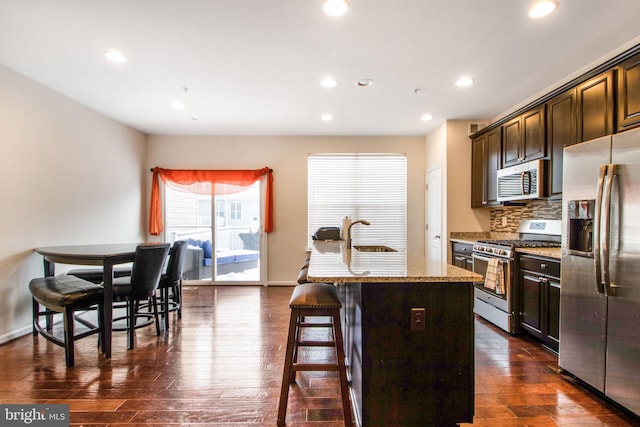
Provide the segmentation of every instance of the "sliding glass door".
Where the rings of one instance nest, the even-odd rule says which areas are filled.
[[[263,193],[260,180],[251,185],[245,186],[217,184],[215,195],[206,187],[199,192],[185,191],[173,184],[165,186],[165,198],[166,240],[170,242],[177,240],[187,240],[189,244],[184,266],[184,279],[189,280],[209,281],[217,284],[230,283],[237,284],[242,283],[255,284],[262,283],[263,271],[262,219]]]

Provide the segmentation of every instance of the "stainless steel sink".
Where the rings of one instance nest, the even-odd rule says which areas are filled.
[[[381,245],[353,245],[353,248],[357,250],[357,251],[366,252],[398,252],[397,250],[387,246]]]

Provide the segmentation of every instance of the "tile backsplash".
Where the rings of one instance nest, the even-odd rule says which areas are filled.
[[[491,232],[507,232],[516,233],[521,219],[562,219],[562,204],[561,200],[554,201],[542,200],[530,200],[523,206],[496,207],[491,209],[490,220],[490,227]]]

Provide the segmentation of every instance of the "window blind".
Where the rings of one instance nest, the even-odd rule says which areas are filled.
[[[357,225],[352,228],[352,236],[354,240],[369,243],[383,243],[398,248],[406,248],[406,208],[407,204],[406,189],[407,184],[406,155],[400,154],[310,154],[308,158],[308,229],[309,243],[316,230],[323,226],[341,226],[341,217],[348,216],[353,220],[364,219],[371,222],[370,226]]]

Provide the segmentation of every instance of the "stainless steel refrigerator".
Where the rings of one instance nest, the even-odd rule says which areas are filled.
[[[563,196],[563,231],[561,277],[559,366],[636,414],[640,415],[640,130],[634,130],[566,147],[564,153]]]

